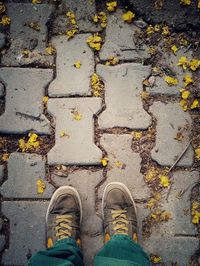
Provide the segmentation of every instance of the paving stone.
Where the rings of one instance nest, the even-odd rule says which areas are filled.
[[[176,55],[172,53],[173,52],[167,53],[168,52],[163,53],[159,61],[158,66],[162,67],[162,69],[171,69],[171,71],[177,76],[174,76],[178,79],[179,83],[177,85],[173,86],[169,86],[164,79],[165,76],[161,77],[157,76],[155,80],[155,83],[153,87],[147,87],[147,91],[148,91],[153,95],[159,94],[170,95],[168,96],[175,95],[179,95],[180,93],[180,88],[184,87],[183,77],[187,74],[191,75],[191,72],[184,70],[181,66],[177,66],[179,59],[183,56],[187,57],[188,61],[192,59],[192,53],[190,50],[186,51],[182,49],[178,51]]]
[[[4,165],[0,165],[0,182],[2,182],[4,177]]]
[[[7,3],[7,14],[11,19],[10,29],[11,45],[5,55],[3,55],[1,63],[6,66],[16,66],[33,64],[34,63],[48,65],[53,63],[53,56],[49,56],[45,55],[45,50],[47,39],[47,24],[50,18],[52,10],[52,6],[47,4],[33,5],[30,3]],[[41,30],[36,30],[27,26],[32,22],[37,23]],[[31,52],[27,58],[23,56],[22,51],[27,48]]]
[[[167,222],[161,224],[154,229],[154,235],[158,237],[158,235],[163,237],[168,236],[186,235],[195,236],[197,233],[196,227],[191,221],[191,205],[190,201],[191,191],[195,184],[195,183],[199,181],[199,172],[195,171],[191,172],[187,171],[177,171],[173,173],[173,183],[167,202],[166,200],[162,202],[162,209],[165,210],[171,214],[171,219]],[[178,197],[179,193],[185,191],[185,192],[181,198]]]
[[[128,63],[128,64],[113,66],[97,65],[97,73],[102,77],[105,84],[105,98],[106,108],[99,117],[98,123],[101,128],[126,127],[136,129],[146,129],[150,125],[151,121],[151,117],[143,108],[142,99],[141,101],[140,93],[142,90],[142,81],[149,75],[150,71],[150,67],[139,64]]]
[[[93,115],[99,111],[101,107],[101,100],[97,98],[71,98],[69,99],[50,99],[48,102],[48,110],[51,115],[55,118],[56,124],[56,131],[55,136],[56,140],[55,145],[48,154],[48,162],[50,165],[57,164],[69,164],[88,165],[99,164],[102,156],[102,152],[94,143],[94,126]],[[75,119],[75,115],[76,111],[80,117],[78,117],[79,121]],[[59,135],[63,132],[67,135],[63,137]]]
[[[95,255],[100,251],[104,244],[103,235],[104,234],[92,237],[85,235],[81,238],[83,244],[82,248],[84,256],[84,265],[90,266],[94,265],[93,262]]]
[[[132,24],[125,23],[122,19],[122,11],[118,10],[118,11],[113,13],[108,16],[108,20],[106,30],[105,42],[102,47],[99,54],[101,60],[105,60],[110,56],[117,56],[119,59],[124,60],[136,60],[144,58],[148,58],[149,56],[143,48],[140,51],[140,49],[136,47],[135,42],[136,41],[134,35],[135,33],[140,31],[136,25]]]
[[[149,190],[144,181],[142,174],[140,173],[141,165],[141,159],[139,155],[133,152],[131,148],[132,140],[132,136],[126,134],[122,135],[105,134],[104,133],[100,141],[103,148],[107,153],[109,161],[107,176],[106,180],[99,189],[99,194],[98,198],[101,199],[103,191],[106,185],[110,182],[121,182],[125,184],[130,190],[132,194],[134,199],[141,199],[148,198],[149,194]],[[117,163],[119,161],[122,165],[119,167]]]
[[[15,198],[50,198],[54,191],[54,187],[48,183],[48,182],[45,178],[45,162],[42,156],[34,154],[18,153],[12,153],[9,158],[8,163],[8,178],[3,184],[1,188],[1,193],[3,197],[10,198],[8,197]],[[37,193],[37,179],[42,179],[46,186],[44,193],[40,194]]]
[[[66,36],[61,36],[53,38],[52,42],[55,46],[57,51],[56,66],[57,75],[55,80],[50,84],[48,91],[51,97],[59,96],[80,95],[91,95],[90,84],[90,77],[94,71],[94,55],[92,51],[86,43],[87,38],[91,34],[81,34],[69,41],[67,40]],[[74,62],[81,61],[81,66],[78,70],[74,65]]]
[[[5,34],[1,33],[0,34],[0,49],[1,49],[5,46],[6,42],[6,38]]]
[[[6,243],[5,236],[6,235],[0,235],[0,251],[3,251],[4,248]]]
[[[46,212],[49,202],[27,202],[23,201],[13,202],[2,202],[2,211],[5,216],[9,219],[10,223],[10,227],[9,248],[5,250],[3,255],[2,262],[6,265],[24,265],[27,261],[30,256],[36,252],[40,250],[45,248],[46,244],[46,240],[45,219]]]
[[[80,194],[81,200],[82,200],[83,214],[83,219],[81,229],[82,234],[85,235],[92,237],[96,235],[101,234],[102,230],[102,220],[96,215],[95,206],[95,188],[99,182],[103,179],[102,175],[102,171],[98,171],[96,172],[88,170],[78,170],[80,171],[76,171],[73,173],[68,175],[67,178],[57,176],[53,173],[52,180],[59,186],[70,185],[77,189]]]
[[[0,85],[0,98],[4,97],[5,95],[5,89],[3,84],[1,82]]]
[[[14,133],[21,134],[33,130],[39,133],[44,134],[50,134],[50,124],[48,119],[42,114],[43,108],[42,100],[45,92],[45,88],[51,80],[53,76],[52,70],[42,69],[15,68],[14,68],[0,68],[0,78],[6,86],[6,103],[5,112],[0,118],[0,132],[5,133]]]
[[[68,25],[68,21],[66,15],[67,11],[72,11],[75,13],[78,27],[81,32],[94,32],[100,30],[99,26],[92,22],[92,18],[96,12],[95,9],[95,1],[91,2],[86,0],[62,0],[61,4],[59,6],[57,11],[58,13],[58,17],[54,20],[53,25],[53,34],[56,34],[65,33],[67,29],[70,29],[70,25]]]
[[[192,256],[197,249],[199,244],[199,240],[197,238],[191,237],[166,237],[168,236],[163,237],[155,236],[156,237],[152,237],[147,240],[145,239],[142,245],[145,250],[146,251],[151,254],[155,254],[161,257],[162,258],[162,262],[167,266],[169,265],[173,265],[173,263],[177,263],[177,265],[185,266],[189,265],[189,261],[191,256]]]
[[[157,124],[156,129],[157,130],[156,143],[155,147],[151,150],[151,157],[161,165],[169,166],[173,164],[181,153],[182,153],[185,148],[190,140],[190,136],[191,132],[190,130],[192,122],[190,115],[182,110],[178,103],[167,103],[167,104],[160,102],[154,102],[154,104],[150,107],[150,111],[157,120]],[[190,146],[182,158],[178,163],[177,166],[191,166],[193,162],[193,150],[191,146]],[[175,140],[178,132],[181,132],[184,137],[182,141]]]

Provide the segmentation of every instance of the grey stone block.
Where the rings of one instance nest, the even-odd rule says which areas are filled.
[[[5,112],[0,118],[0,132],[5,133],[14,133],[18,134],[25,133],[32,130],[36,131],[42,134],[50,134],[50,124],[47,118],[42,114],[43,108],[42,100],[45,92],[45,88],[51,80],[53,76],[53,70],[41,69],[15,68],[0,68],[0,78],[6,86],[6,103]]]
[[[46,212],[49,202],[19,202],[2,202],[2,211],[4,215],[8,218],[10,222],[10,226],[9,247],[3,254],[2,263],[6,265],[25,265],[29,257],[36,252],[45,248],[46,244],[46,240],[45,219]]]
[[[156,125],[157,132],[156,139],[156,143],[155,147],[151,150],[151,157],[161,165],[169,166],[173,164],[181,153],[182,153],[185,148],[190,140],[191,131],[191,127],[192,121],[190,115],[182,110],[179,103],[167,103],[167,104],[160,102],[154,102],[154,104],[150,107],[150,111],[157,120],[157,127]],[[190,146],[180,161],[178,162],[177,166],[191,166],[193,162],[193,150],[191,146]],[[182,141],[179,141],[175,139],[180,128],[184,137]]]
[[[73,11],[75,14],[78,27],[81,32],[95,32],[101,29],[100,28],[100,27],[93,22],[92,23],[92,18],[96,12],[95,6],[95,2],[91,2],[86,0],[63,0],[60,5],[58,9],[59,16],[54,20],[53,25],[53,34],[65,33],[65,31],[71,27],[67,25],[67,18],[65,14],[68,11]]]
[[[179,95],[181,90],[179,89],[184,88],[184,84],[183,80],[185,75],[188,74],[191,76],[191,72],[187,70],[183,70],[182,66],[177,66],[179,60],[182,56],[187,57],[188,61],[192,59],[192,54],[190,50],[188,52],[182,49],[178,51],[176,55],[171,52],[171,50],[168,54],[168,52],[162,53],[162,55],[159,61],[158,66],[161,66],[162,69],[170,69],[175,75],[174,77],[178,79],[178,84],[174,86],[169,86],[164,79],[165,75],[162,76],[164,77],[157,76],[155,80],[155,83],[153,87],[149,87],[145,88],[153,95],[160,94],[169,95],[167,96],[175,95]],[[169,74],[169,76],[173,76]],[[161,48],[162,50],[162,45]]]
[[[66,36],[55,37],[52,42],[55,46],[57,51],[56,66],[57,75],[55,80],[51,83],[48,89],[48,92],[51,97],[61,96],[78,95],[91,95],[90,84],[90,77],[94,71],[94,55],[92,51],[89,47],[86,42],[87,38],[91,35],[87,34],[82,34],[77,36],[71,40],[67,40]],[[81,61],[81,66],[78,70],[74,65],[77,61]]]
[[[185,266],[189,265],[189,262],[190,258],[198,248],[199,242],[200,241],[196,238],[192,237],[170,237],[166,236],[164,237],[157,236],[146,239],[145,239],[142,246],[148,253],[155,254],[161,257],[163,264],[169,266],[174,264],[172,263],[177,263],[178,265]]]
[[[45,162],[42,157],[42,156],[34,154],[18,153],[12,153],[9,158],[8,163],[8,178],[3,184],[0,191],[3,197],[10,198],[8,197],[15,198],[50,198],[53,193],[54,189],[51,184],[49,184],[45,178]],[[37,193],[37,179],[42,179],[46,186],[44,193],[40,194]]]
[[[99,111],[101,107],[101,100],[97,98],[69,98],[67,99],[50,99],[48,102],[48,110],[51,115],[55,118],[56,124],[56,131],[55,136],[56,140],[55,145],[48,154],[48,162],[50,165],[55,164],[74,164],[85,165],[100,164],[102,153],[100,149],[94,144],[94,126],[93,115]],[[80,113],[80,120],[78,121],[75,119],[74,112]],[[67,135],[63,137],[60,136],[61,132],[65,132]]]
[[[0,165],[0,182],[2,182],[4,177],[4,165]]]
[[[52,179],[58,186],[70,185],[77,189],[80,194],[81,200],[82,200],[83,214],[83,219],[81,227],[81,230],[82,236],[87,235],[91,237],[95,235],[98,235],[102,233],[102,220],[96,215],[95,206],[95,188],[102,179],[102,171],[98,171],[96,172],[88,170],[78,170],[80,171],[76,171],[73,173],[68,175],[67,178],[57,176],[53,172]]]
[[[3,55],[2,60],[2,64],[5,66],[14,66],[27,65],[35,63],[45,64],[44,65],[53,63],[53,57],[44,55],[45,54],[45,50],[47,38],[47,23],[50,17],[52,10],[52,6],[47,4],[33,5],[30,3],[7,3],[7,14],[11,19],[10,29],[11,41],[11,45],[8,50],[6,54]],[[36,22],[40,28],[39,30],[34,30],[27,25],[32,22]],[[31,51],[31,55],[27,57],[23,57],[22,50],[27,49]]]
[[[0,252],[3,251],[4,248],[6,243],[5,236],[6,235],[0,235]]]
[[[199,172],[179,171],[173,172],[173,182],[171,190],[167,201],[163,199],[161,202],[162,209],[170,213],[172,217],[168,221],[161,224],[155,228],[153,232],[154,236],[158,236],[163,237],[168,236],[186,235],[195,236],[197,233],[196,227],[191,221],[191,204],[190,199],[191,195],[191,191],[195,183],[199,181]],[[184,192],[183,196],[179,199],[179,193]]]
[[[107,174],[107,178],[105,182],[101,186],[99,189],[99,194],[98,198],[101,199],[103,191],[106,185],[110,182],[121,182],[125,184],[130,190],[133,196],[133,199],[143,199],[149,197],[149,190],[147,186],[144,181],[142,174],[140,173],[141,165],[141,159],[139,155],[133,152],[131,148],[132,140],[132,136],[128,135],[123,135],[103,134],[102,139],[101,137],[100,143],[107,153],[107,156],[109,160],[108,170]],[[119,162],[123,165],[119,166],[117,162]]]
[[[120,59],[125,60],[136,60],[144,58],[148,58],[149,56],[145,50],[145,49],[140,50],[140,49],[136,47],[134,39],[134,35],[135,33],[140,31],[136,25],[132,24],[125,23],[122,19],[122,14],[123,14],[119,9],[118,11],[113,13],[108,16],[108,21],[107,25],[106,30],[105,42],[102,47],[99,54],[101,60],[105,60],[110,56],[116,56]]]
[[[98,120],[100,128],[125,127],[136,129],[146,129],[151,123],[151,117],[143,108],[142,99],[141,101],[140,93],[142,90],[142,82],[150,73],[150,66],[145,66],[138,64],[130,63],[126,64],[114,66],[97,65],[97,73],[102,77],[105,84],[105,98],[106,108],[99,117],[99,120]]]

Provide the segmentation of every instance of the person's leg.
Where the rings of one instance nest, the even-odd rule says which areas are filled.
[[[68,186],[64,186],[55,191],[52,197],[48,208],[46,217],[47,235],[47,244],[48,248],[35,254],[29,261],[27,265],[30,266],[42,266],[46,265],[51,266],[83,266],[83,257],[80,249],[78,245],[80,245],[80,225],[82,218],[82,209],[80,197],[77,191],[73,188]]]
[[[140,245],[136,244],[137,238],[137,223],[136,210],[135,205],[130,192],[126,186],[121,183],[116,182],[112,183],[109,183],[106,187],[103,194],[102,205],[102,209],[104,224],[105,240],[105,244],[101,251],[97,254],[94,260],[94,265],[97,266],[132,266],[136,265],[145,266],[150,266],[150,261],[148,255],[144,252]]]

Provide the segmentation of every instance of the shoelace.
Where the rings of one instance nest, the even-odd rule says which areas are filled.
[[[113,210],[112,209],[111,214],[113,220],[112,222],[114,226],[113,229],[115,232],[115,234],[121,234],[128,235],[128,228],[127,226],[129,222],[128,223],[127,214],[126,216],[127,211],[125,210]]]
[[[56,218],[56,222],[57,226],[55,228],[57,232],[56,235],[57,238],[58,236],[58,239],[63,239],[71,236],[73,234],[71,233],[72,227],[71,225],[72,221],[72,217],[73,219],[72,215],[57,215]]]

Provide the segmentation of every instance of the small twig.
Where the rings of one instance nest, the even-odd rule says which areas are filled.
[[[168,175],[180,160],[188,149],[192,141],[192,139],[191,139],[188,144],[183,151],[179,156],[172,166],[170,168],[168,172]],[[173,182],[173,178],[171,180],[171,184],[170,184],[167,194],[166,199],[167,201],[172,187]]]

